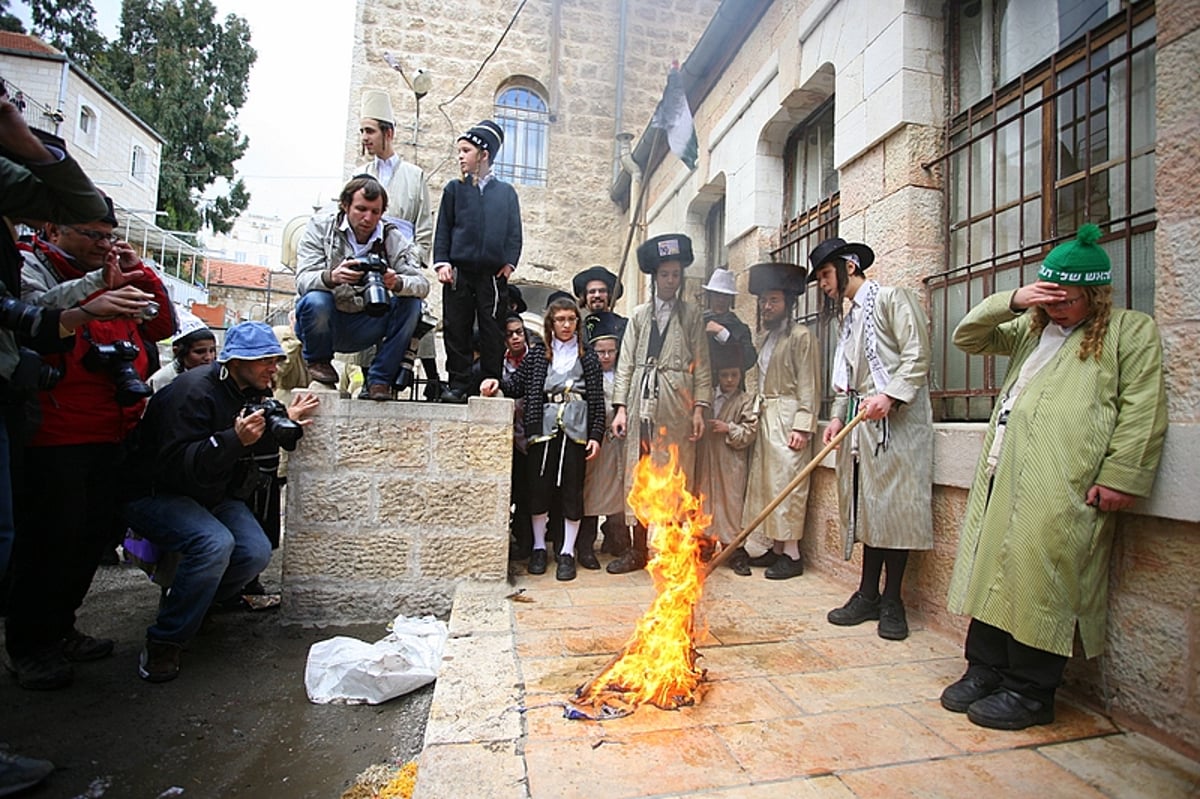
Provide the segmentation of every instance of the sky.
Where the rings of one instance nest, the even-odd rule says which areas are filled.
[[[231,12],[246,19],[251,29],[251,43],[259,55],[250,73],[248,100],[237,115],[236,124],[249,140],[249,149],[234,166],[252,194],[248,213],[282,217],[283,221],[312,211],[313,204],[323,204],[335,195],[343,183],[343,159],[355,8],[355,0],[214,0],[221,21]],[[121,0],[92,0],[101,34],[115,39],[120,17]],[[10,2],[10,10],[29,25],[28,9],[23,0]]]

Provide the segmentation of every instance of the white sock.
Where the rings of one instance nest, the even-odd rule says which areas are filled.
[[[783,554],[789,556],[792,560],[796,560],[800,558],[799,544],[798,540],[790,540],[782,542],[783,548]]]
[[[546,533],[548,521],[548,513],[544,513],[531,516],[531,522],[534,542],[532,548],[546,550]]]
[[[580,526],[580,520],[576,520],[564,519],[564,539],[559,554],[575,555],[575,547]]]

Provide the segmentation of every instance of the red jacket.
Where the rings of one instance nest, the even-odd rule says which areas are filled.
[[[130,406],[120,406],[116,399],[116,385],[108,371],[92,372],[83,365],[83,358],[93,344],[108,344],[121,340],[132,341],[141,350],[131,364],[141,378],[146,380],[151,372],[148,348],[157,347],[156,342],[175,334],[175,321],[171,301],[161,281],[150,267],[143,265],[144,275],[132,284],[153,295],[161,310],[156,318],[142,322],[127,318],[90,321],[76,331],[74,345],[69,352],[44,357],[46,362],[63,371],[63,377],[52,390],[39,392],[41,416],[40,424],[30,444],[37,447],[122,442],[144,414],[145,399]],[[77,270],[56,252],[35,239],[32,249],[50,260],[60,275],[73,275]]]

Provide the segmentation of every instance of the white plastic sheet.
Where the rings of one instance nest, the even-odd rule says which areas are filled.
[[[391,625],[391,632],[384,638],[372,644],[353,638],[341,636],[316,643],[310,648],[305,671],[305,685],[308,698],[314,703],[379,704],[428,684],[436,678],[448,635],[447,624],[431,616],[416,619],[398,615]]]

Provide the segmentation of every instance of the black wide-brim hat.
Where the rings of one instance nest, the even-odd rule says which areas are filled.
[[[796,264],[780,262],[765,262],[752,265],[749,270],[749,292],[758,296],[767,291],[778,290],[788,294],[798,295],[804,293],[806,285],[806,270],[801,266]]]
[[[576,301],[575,297],[563,290],[556,290],[547,297],[545,307],[548,309],[551,304],[556,300],[561,299],[565,299],[569,301],[574,305]]]
[[[608,288],[610,304],[615,302],[623,295],[623,286],[617,275],[600,265],[595,265],[580,272],[573,277],[572,283],[575,296],[581,301],[585,299],[586,286],[589,282],[596,281],[604,282]]]
[[[524,300],[520,288],[510,283],[507,288],[508,292],[509,304],[512,308],[513,312],[520,314],[526,312],[528,308],[527,304]]]
[[[684,269],[688,267],[694,260],[691,238],[685,235],[676,233],[657,236],[647,240],[638,247],[637,254],[639,269],[645,274],[655,274],[662,263],[669,261],[679,261]]]
[[[836,258],[843,258],[847,255],[854,255],[858,258],[860,270],[865,270],[875,261],[875,254],[870,247],[862,243],[846,242],[843,238],[835,237],[821,242],[812,251],[809,256],[811,269],[809,273],[809,281],[815,280],[817,273],[822,265]]]

